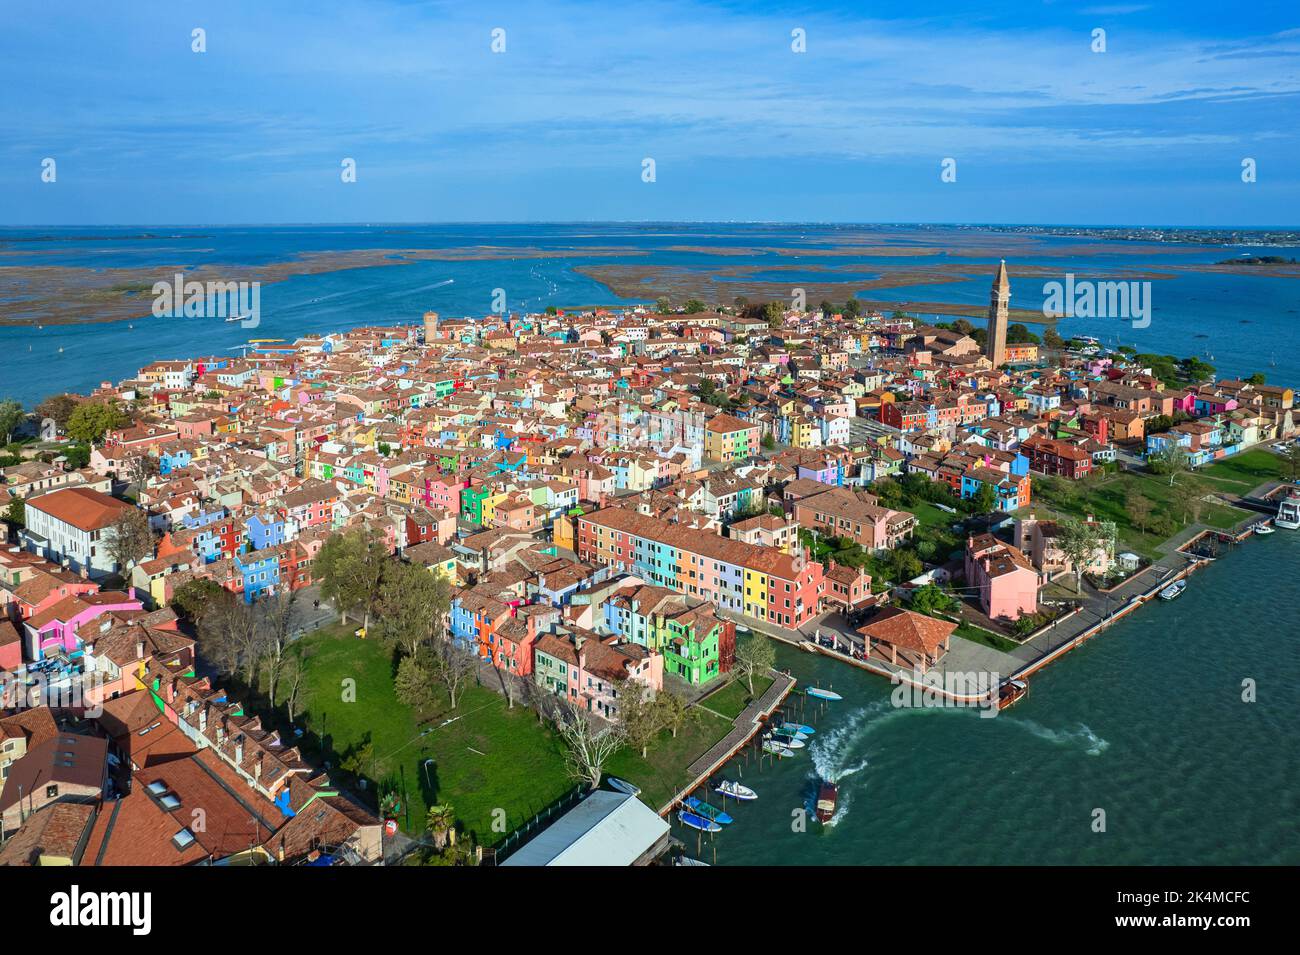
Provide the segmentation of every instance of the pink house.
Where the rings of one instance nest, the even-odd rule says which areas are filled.
[[[965,557],[966,582],[968,587],[976,588],[982,609],[992,619],[1018,620],[1022,614],[1036,613],[1039,575],[1026,555],[1016,547],[1003,543],[988,533],[968,539]]]
[[[106,613],[114,611],[142,611],[142,603],[123,592],[106,592],[70,596],[58,602],[45,611],[23,621],[29,659],[34,662],[44,659],[46,652],[52,649],[59,649],[69,654],[81,648],[82,640],[78,633],[79,628]]]

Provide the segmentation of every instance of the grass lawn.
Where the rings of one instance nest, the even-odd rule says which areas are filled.
[[[1198,474],[1211,480],[1213,487],[1243,495],[1260,485],[1272,480],[1287,480],[1289,476],[1285,462],[1281,457],[1267,450],[1257,448],[1242,454],[1225,458],[1199,469]]]
[[[1009,638],[975,626],[963,621],[953,633],[954,636],[1004,652],[1008,653],[1018,648],[1019,644]]]
[[[1141,530],[1133,524],[1125,501],[1129,490],[1134,487],[1153,504],[1153,518],[1164,514],[1174,522],[1175,532],[1185,526],[1174,505],[1170,486],[1166,477],[1130,472],[1122,472],[1075,482],[1074,491],[1077,495],[1073,500],[1061,501],[1044,498],[1017,512],[1017,517],[1026,517],[1030,512],[1044,518],[1046,508],[1060,515],[1074,516],[1081,519],[1091,513],[1099,520],[1115,522],[1119,550],[1129,550],[1153,560],[1159,557],[1158,546],[1164,542],[1164,536]],[[1206,503],[1202,508],[1199,521],[1211,527],[1228,529],[1250,515],[1245,511],[1223,505]],[[1218,478],[1222,473],[1232,480],[1233,472],[1214,470],[1227,462],[1220,462],[1196,472],[1198,477]],[[1207,491],[1218,487],[1218,480],[1206,480]],[[1251,487],[1262,482],[1253,481]]]
[[[733,680],[720,689],[713,692],[701,701],[702,705],[733,720],[739,716],[751,699],[759,698],[771,686],[773,679],[767,676],[756,676],[754,680],[754,695],[750,695],[747,681],[740,679]]]
[[[605,767],[606,773],[630,781],[641,788],[643,801],[657,810],[691,780],[686,767],[732,730],[732,722],[693,706],[696,718],[680,731],[675,739],[665,730],[649,749],[647,758],[642,759],[639,752],[625,747]]]
[[[311,652],[300,724],[308,731],[303,749],[311,755],[319,754],[336,766],[369,744],[374,759],[365,775],[406,795],[400,823],[409,834],[423,831],[426,807],[439,802],[450,802],[462,827],[480,843],[489,847],[506,835],[491,829],[493,810],[503,809],[507,831],[512,831],[574,787],[564,768],[561,744],[528,707],[518,705],[508,710],[505,699],[490,689],[470,685],[453,712],[440,695],[440,711],[428,714],[422,724],[414,711],[393,695],[391,657],[377,641],[359,640],[334,627],[302,638]],[[342,702],[342,680],[356,680],[355,703]],[[445,726],[438,725],[452,716],[457,720]]]

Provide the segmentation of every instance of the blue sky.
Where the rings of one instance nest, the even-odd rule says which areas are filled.
[[[960,221],[1300,226],[1300,4],[1278,2],[1001,2],[742,3],[670,2],[441,3],[406,0],[35,2],[8,0],[0,12],[0,224],[41,224],[587,220]],[[340,182],[342,159],[356,159],[357,182]],[[1258,182],[1241,182],[1241,161],[1257,160]],[[191,52],[191,30],[206,30],[207,53]],[[939,180],[944,158],[957,160],[956,182]],[[57,162],[57,182],[41,182],[41,161]],[[492,29],[505,29],[505,53],[491,52]],[[1092,53],[1092,30],[1105,29],[1106,53]],[[642,160],[655,160],[656,182],[642,182]],[[806,31],[806,53],[790,49],[795,29]]]

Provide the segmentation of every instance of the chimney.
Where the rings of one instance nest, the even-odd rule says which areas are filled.
[[[141,661],[144,657],[144,650],[145,644],[142,637],[137,639],[136,644],[136,659]]]
[[[241,736],[236,740],[235,747],[235,762],[237,766],[242,765],[244,756],[244,746],[243,737]]]
[[[263,754],[259,752],[254,761],[253,772],[254,781],[260,780],[262,772]]]
[[[201,733],[206,731],[208,719],[208,707],[205,703],[199,714],[199,729]]]

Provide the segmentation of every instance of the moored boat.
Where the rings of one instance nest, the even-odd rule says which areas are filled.
[[[805,724],[801,724],[790,722],[783,722],[777,727],[778,731],[792,735],[797,735],[802,734],[805,738],[812,735],[816,732],[814,727]]]
[[[794,756],[793,750],[769,739],[763,742],[762,747],[763,751],[775,755],[782,757]]]
[[[686,809],[678,811],[678,819],[685,826],[705,832],[713,833],[720,832],[722,828],[719,824]]]
[[[1292,494],[1279,504],[1278,516],[1273,521],[1275,527],[1286,529],[1300,529],[1300,496]]]
[[[757,799],[757,794],[753,789],[731,780],[723,780],[714,787],[716,792],[742,801],[749,801]]]
[[[1018,702],[1027,694],[1028,686],[1026,682],[1021,680],[1008,680],[999,687],[998,710],[1008,708]]]
[[[689,809],[698,815],[722,825],[730,825],[734,820],[730,815],[721,809],[692,796],[684,799],[683,804]]]
[[[1254,533],[1257,535],[1266,536],[1275,533],[1274,528],[1266,524],[1259,524],[1254,529]]]
[[[801,739],[783,734],[774,733],[769,735],[769,739],[774,742],[789,749],[794,750],[805,748],[806,743]]]
[[[1185,580],[1179,580],[1160,591],[1159,595],[1162,600],[1171,600],[1180,596],[1185,589],[1187,585]]]
[[[808,696],[828,701],[837,701],[842,700],[842,696],[833,691],[817,687],[809,687],[804,691]]]
[[[639,796],[641,791],[638,787],[628,781],[615,777],[608,777],[606,780],[607,784],[614,790],[633,796]]]
[[[838,786],[828,781],[822,781],[816,803],[815,812],[817,820],[822,823],[828,823],[833,817],[836,810],[838,798]]]

